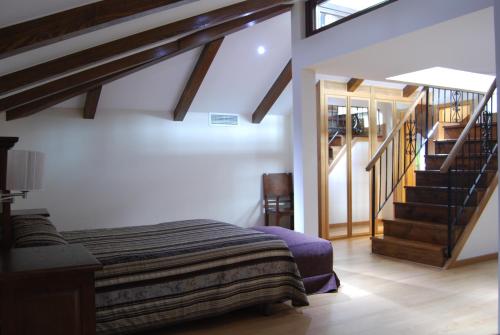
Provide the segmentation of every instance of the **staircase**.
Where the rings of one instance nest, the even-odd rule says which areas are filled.
[[[439,170],[465,126],[464,124],[443,124],[444,138],[434,140],[436,154],[425,155],[425,170],[415,171],[415,186],[405,186],[406,202],[394,202],[395,220],[382,220],[384,227],[384,235],[372,237],[372,249],[373,253],[399,258],[435,266],[442,267],[447,260],[448,226],[448,174],[442,174]],[[473,213],[497,170],[497,161],[496,157],[491,160],[486,173],[480,181],[479,187],[474,192],[458,224],[453,229],[453,238],[456,242]],[[475,176],[474,165],[470,160],[464,160],[464,170],[459,172],[465,186],[470,184],[470,179]],[[480,146],[476,145],[475,140],[467,140],[465,146],[472,147],[466,152],[474,158],[480,156]],[[454,195],[458,197],[458,201],[463,202],[469,190],[465,187],[455,189]],[[493,127],[496,138],[496,122]]]
[[[394,209],[394,219],[381,219],[384,228],[383,235],[372,234],[372,252],[378,254],[439,267],[443,267],[452,254],[454,247],[461,236],[484,195],[487,188],[493,180],[498,168],[496,148],[497,137],[496,114],[492,114],[493,104],[482,106],[480,101],[472,117],[462,117],[462,122],[444,122],[439,120],[440,112],[430,108],[415,110],[406,122],[414,127],[401,126],[401,131],[406,131],[404,137],[396,135],[392,140],[397,142],[399,137],[409,141],[420,142],[420,149],[417,142],[412,144],[415,148],[414,153],[406,153],[403,159],[408,161],[408,166],[415,161],[421,150],[425,153],[425,169],[412,171],[405,166],[404,171],[399,168],[400,158],[392,159],[392,171],[385,167],[385,172],[396,173],[403,181],[406,173],[414,173],[414,183],[410,185],[398,185],[403,189],[405,201],[393,201]],[[384,170],[384,164],[391,166],[391,155],[386,146],[385,159],[383,153],[378,157],[378,166],[376,155],[367,169],[372,171],[372,223],[385,204],[384,194],[377,195],[376,189],[385,187],[381,181]],[[435,117],[439,135],[425,136],[431,132],[427,129],[434,124],[430,119]],[[395,183],[389,195],[386,188],[385,201],[389,200],[392,193],[399,186]],[[420,135],[409,134],[405,129],[411,129]],[[418,118],[425,119],[418,127]],[[492,100],[486,95],[483,100]],[[372,232],[376,231],[373,225]]]

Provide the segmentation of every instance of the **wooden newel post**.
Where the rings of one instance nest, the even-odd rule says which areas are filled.
[[[7,179],[7,162],[8,152],[18,141],[18,137],[0,137],[0,192],[4,194],[10,191],[6,189]],[[11,247],[13,238],[12,233],[12,227],[10,223],[11,209],[11,201],[6,201],[1,203],[2,210],[0,214],[1,234],[1,245],[3,250],[7,250]]]

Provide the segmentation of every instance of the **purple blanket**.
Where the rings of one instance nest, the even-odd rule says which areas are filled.
[[[338,278],[333,270],[333,248],[331,242],[320,238],[313,237],[287,229],[281,227],[271,226],[266,226],[262,227],[254,227],[254,229],[263,232],[274,235],[285,241],[294,257],[295,261],[302,276],[305,288],[308,294],[317,293],[324,293],[336,291],[340,283]]]

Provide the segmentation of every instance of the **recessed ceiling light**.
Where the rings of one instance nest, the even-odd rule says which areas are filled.
[[[434,67],[427,69],[386,78],[388,80],[400,81],[407,83],[413,83],[421,85],[426,85],[439,87],[452,88],[480,92],[486,92],[489,88],[492,82],[495,77],[493,76],[470,72],[457,70],[443,67]]]
[[[263,46],[259,46],[257,49],[257,53],[260,55],[262,55],[266,53],[266,48]]]

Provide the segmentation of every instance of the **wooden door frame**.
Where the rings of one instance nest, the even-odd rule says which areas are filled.
[[[352,131],[347,123],[351,123],[347,114],[350,114],[350,98],[363,98],[369,100],[369,117],[370,131],[369,136],[374,136],[370,133],[377,128],[372,126],[373,115],[377,115],[371,111],[375,106],[375,101],[379,100],[383,100],[406,103],[407,102],[411,104],[415,99],[413,95],[407,98],[403,97],[402,93],[402,89],[392,89],[374,86],[362,86],[355,92],[348,92],[345,83],[332,82],[324,80],[319,80],[316,85],[317,101],[317,117],[318,169],[318,229],[320,237],[326,239],[331,239],[329,231],[329,200],[328,179],[329,175],[328,144],[328,112],[326,102],[326,96],[343,96],[347,98],[346,104],[346,133]],[[348,220],[350,212],[353,205],[349,203],[353,198],[348,194]],[[346,134],[346,145],[350,144],[351,140],[350,135]],[[352,186],[348,176],[348,192],[351,192]],[[347,154],[351,154],[351,148],[346,147]],[[369,150],[371,155],[374,155],[370,144]],[[348,165],[348,174],[353,173]],[[372,138],[368,138],[372,144]],[[347,236],[342,238],[350,237],[348,232]],[[371,232],[371,223],[370,225],[370,234]]]

